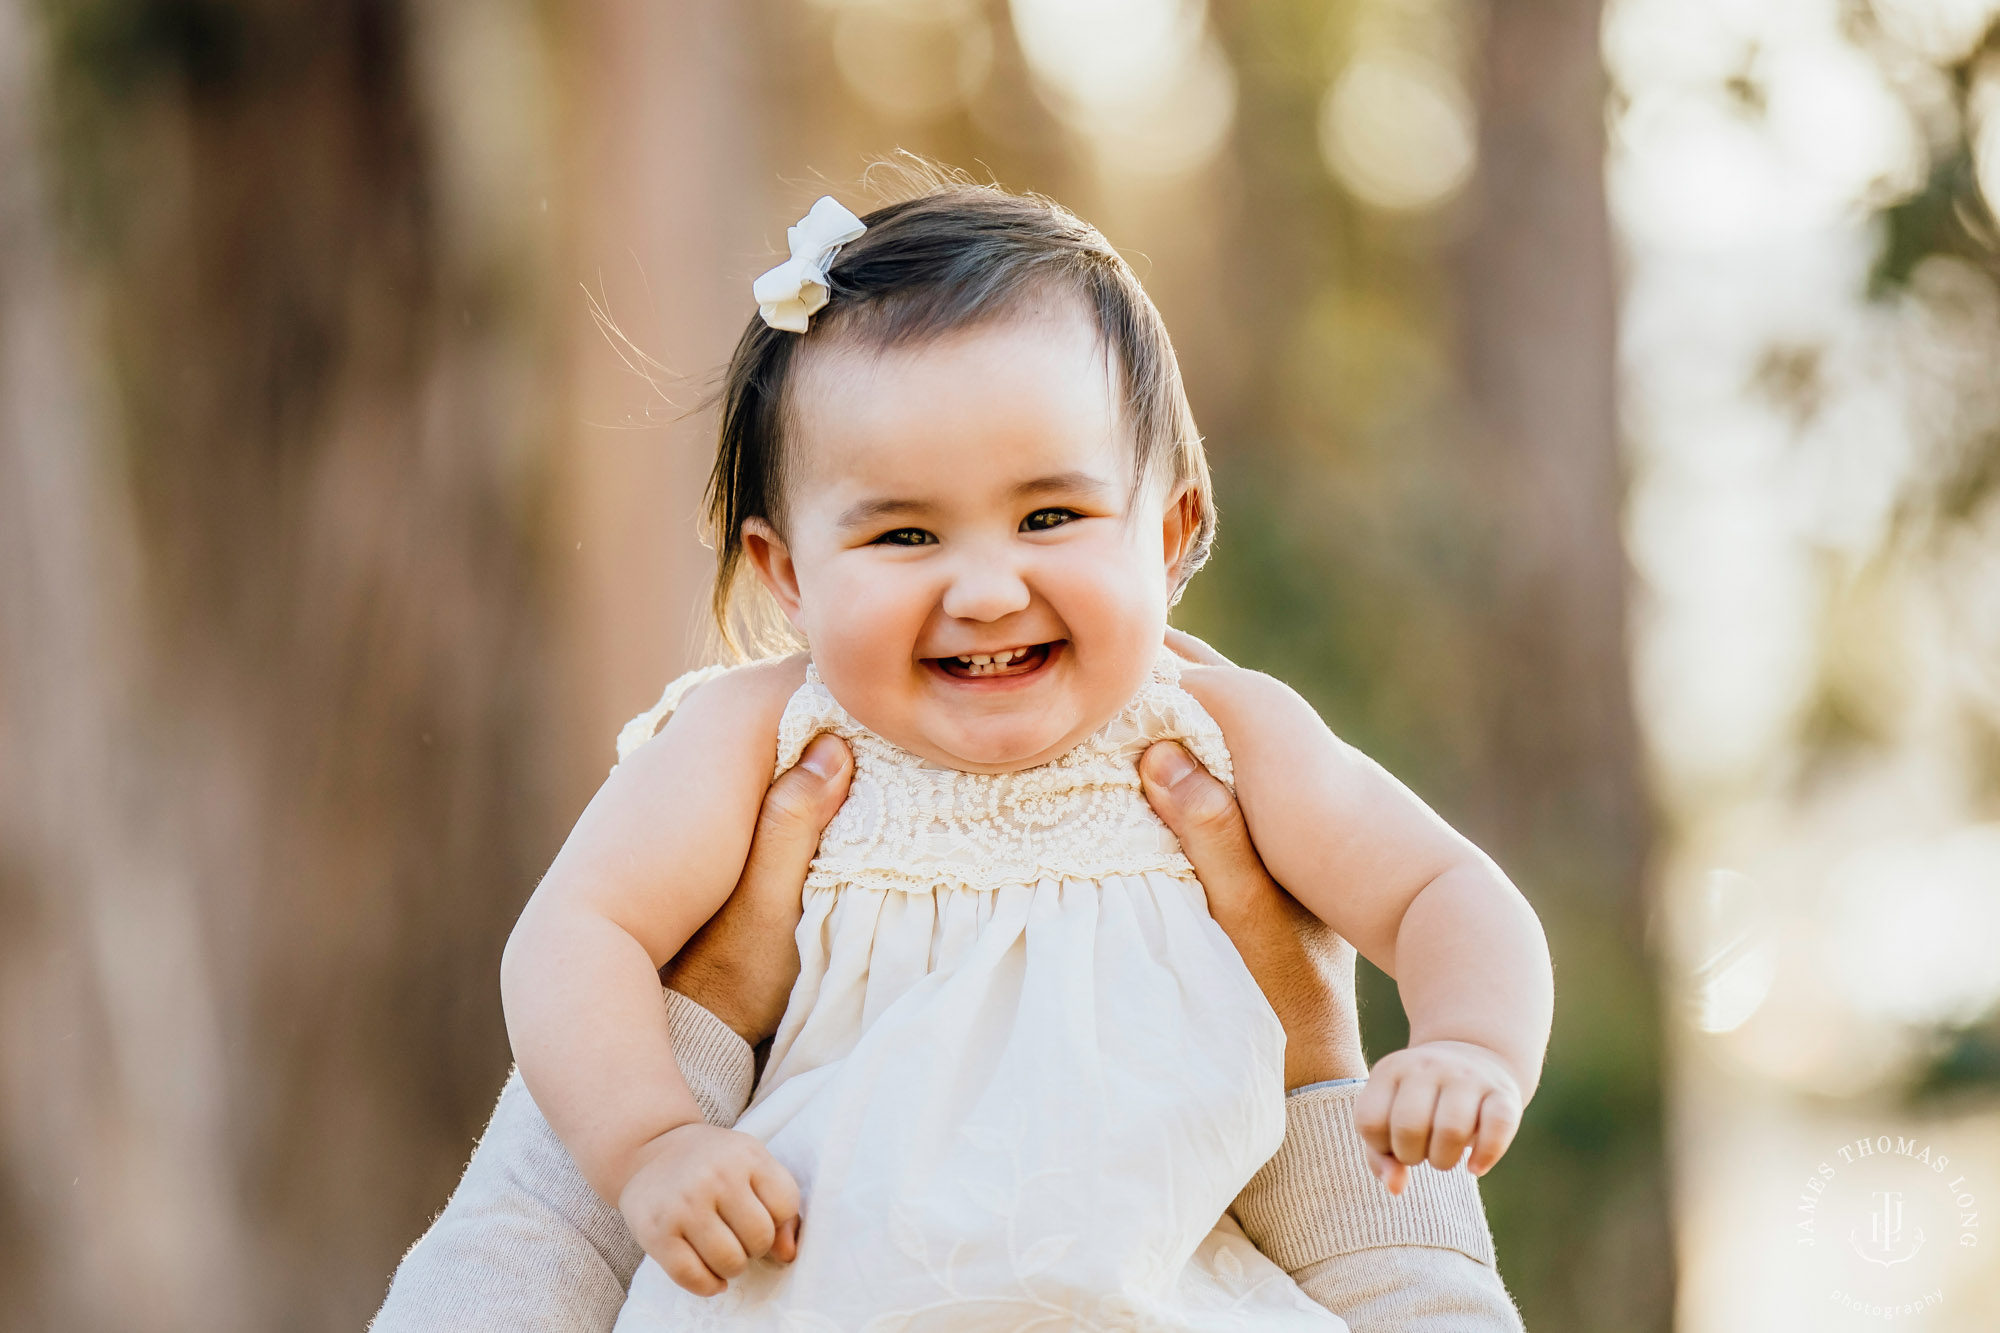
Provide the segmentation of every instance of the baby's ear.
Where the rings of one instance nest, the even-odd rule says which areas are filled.
[[[742,531],[743,550],[759,580],[775,600],[794,629],[798,627],[800,600],[795,566],[787,546],[775,528],[764,518],[751,517],[743,520]]]
[[[1196,483],[1189,481],[1178,484],[1168,498],[1163,519],[1163,551],[1166,571],[1170,585],[1178,579],[1180,566],[1193,545],[1200,527],[1202,495]]]

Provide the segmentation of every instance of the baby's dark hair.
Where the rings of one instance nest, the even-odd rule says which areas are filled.
[[[1179,569],[1174,599],[1211,550],[1217,516],[1205,456],[1165,324],[1128,264],[1098,230],[1043,195],[1013,193],[926,165],[918,168],[921,192],[863,215],[867,231],[841,249],[829,273],[829,299],[803,335],[774,329],[754,315],[736,346],[720,390],[719,448],[704,503],[706,535],[718,558],[711,610],[726,653],[737,659],[796,646],[796,640],[767,597],[745,606],[737,588],[744,580],[743,523],[759,517],[781,532],[789,396],[801,352],[836,342],[888,349],[1004,317],[1029,296],[1067,293],[1081,300],[1123,377],[1125,415],[1135,439],[1134,496],[1162,467],[1168,470],[1169,490],[1191,482],[1199,505],[1197,529]]]

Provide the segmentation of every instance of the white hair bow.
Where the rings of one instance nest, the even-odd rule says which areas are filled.
[[[822,196],[799,222],[787,230],[791,258],[760,275],[752,286],[763,320],[773,328],[798,333],[806,333],[810,317],[828,302],[828,271],[841,246],[858,237],[867,229],[860,219],[831,196]]]

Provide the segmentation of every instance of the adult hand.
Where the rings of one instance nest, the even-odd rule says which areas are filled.
[[[1286,1085],[1288,1089],[1323,1080],[1366,1076],[1354,995],[1354,949],[1277,884],[1262,863],[1233,794],[1176,741],[1160,741],[1147,750],[1139,763],[1142,786],[1149,803],[1180,840],[1206,891],[1211,914],[1231,938],[1281,1021],[1286,1034]],[[1228,660],[1191,635],[1169,629],[1167,646],[1184,659],[1208,665],[1231,665]]]
[[[824,732],[809,743],[798,764],[778,777],[767,791],[741,877],[729,899],[661,971],[662,983],[711,1011],[753,1046],[774,1034],[798,971],[798,953],[791,943],[802,912],[801,888],[823,829],[847,797],[853,762],[845,742]]]

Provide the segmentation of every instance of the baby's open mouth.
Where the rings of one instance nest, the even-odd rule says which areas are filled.
[[[959,679],[973,680],[1024,675],[1040,669],[1049,659],[1055,645],[1051,642],[1000,650],[989,654],[975,654],[931,659],[947,674]]]

